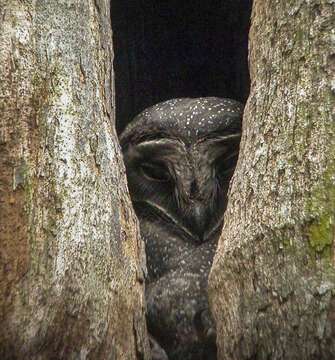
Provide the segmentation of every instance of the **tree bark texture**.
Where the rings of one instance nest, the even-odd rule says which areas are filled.
[[[334,223],[335,205],[335,133],[334,118],[335,64],[334,1],[330,0],[278,0],[272,1],[254,0],[249,55],[252,88],[245,111],[240,156],[231,187],[223,231],[210,276],[210,300],[218,328],[218,343],[219,359],[239,360],[248,359],[323,359],[335,359],[335,255],[334,251],[335,235]]]
[[[148,359],[148,351],[144,312],[143,276],[143,248],[127,189],[124,168],[114,128],[112,50],[111,42],[110,5],[108,0],[26,1],[0,1],[0,104],[1,118],[0,141],[0,257],[1,271],[0,298],[0,359]]]

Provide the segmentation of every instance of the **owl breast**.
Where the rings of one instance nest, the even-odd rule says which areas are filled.
[[[227,202],[227,195],[231,178],[237,161],[241,129],[242,105],[234,100],[210,97],[193,99],[184,98],[165,101],[145,110],[135,118],[125,130],[120,138],[125,162],[130,193],[135,211],[139,219],[141,234],[145,242],[148,271],[146,294],[147,304],[147,320],[149,332],[168,355],[169,359],[215,359],[215,328],[209,311],[207,291],[207,281],[217,242],[223,223],[223,217]]]

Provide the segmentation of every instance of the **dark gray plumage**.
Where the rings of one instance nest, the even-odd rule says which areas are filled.
[[[207,281],[218,238],[223,222],[223,216],[226,206],[229,183],[237,161],[241,127],[242,105],[234,100],[210,97],[192,99],[186,98],[169,100],[146,109],[131,122],[120,137],[126,166],[129,188],[135,210],[140,221],[141,233],[145,241],[148,269],[147,290],[146,288],[148,328],[151,334],[166,351],[170,359],[208,359],[215,358],[215,331],[208,308],[207,291]]]

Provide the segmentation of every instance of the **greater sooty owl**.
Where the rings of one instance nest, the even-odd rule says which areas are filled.
[[[148,276],[146,290],[148,331],[166,352],[170,360],[216,359],[215,330],[208,308],[207,289],[207,281],[219,234],[223,224],[223,217],[226,206],[229,183],[237,161],[241,131],[242,105],[234,100],[209,97],[207,98],[185,98],[169,100],[150,107],[138,115],[127,127],[120,137],[126,168],[129,188],[135,211],[139,219],[141,233],[146,245]]]

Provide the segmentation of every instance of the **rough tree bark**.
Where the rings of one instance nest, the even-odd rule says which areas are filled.
[[[0,104],[1,118],[0,141],[0,259],[1,271],[0,298],[0,359],[7,359],[147,359],[148,348],[144,314],[142,244],[128,195],[123,164],[114,128],[111,29],[109,0],[66,1],[0,0]]]
[[[335,259],[334,255],[335,173],[334,159],[335,141],[333,113],[334,109],[334,74],[335,64],[334,41],[334,1],[330,0],[278,0],[274,1],[254,0],[249,56],[252,86],[251,92],[245,111],[244,125],[239,162],[233,179],[223,232],[210,277],[210,292],[211,304],[218,326],[219,359],[305,359],[334,359],[335,349]]]

